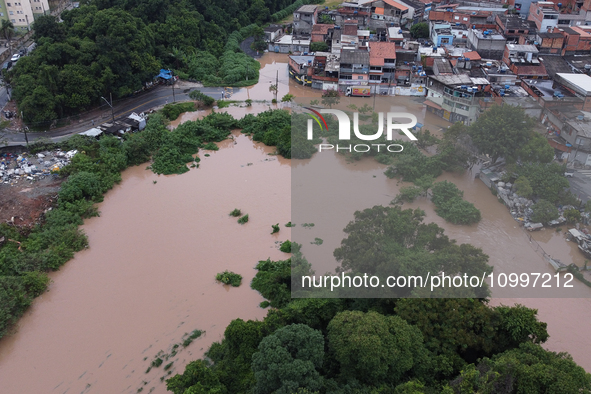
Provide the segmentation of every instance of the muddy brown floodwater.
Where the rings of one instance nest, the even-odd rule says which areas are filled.
[[[234,138],[220,143],[220,151],[200,151],[201,167],[179,176],[158,176],[145,169],[146,165],[125,170],[121,184],[114,187],[99,206],[101,217],[86,220],[83,227],[89,238],[90,248],[79,253],[59,271],[50,275],[52,280],[49,291],[37,299],[18,324],[18,331],[0,341],[0,392],[9,394],[50,393],[138,393],[166,393],[163,366],[172,361],[171,375],[182,372],[187,363],[202,356],[212,343],[221,339],[226,326],[235,318],[262,319],[267,312],[257,306],[263,298],[249,287],[257,262],[263,258],[283,259],[288,256],[278,250],[278,242],[291,238],[290,229],[283,226],[291,219],[291,162],[270,154],[274,149],[252,141],[247,137],[233,132]],[[446,174],[439,178],[453,181],[482,212],[483,220],[475,226],[451,226],[436,215],[430,202],[422,199],[407,207],[420,207],[426,211],[426,220],[442,225],[450,237],[482,248],[498,272],[517,264],[526,272],[552,272],[547,264],[532,247],[526,235],[482,182],[467,173],[462,175]],[[519,303],[538,309],[540,319],[547,322],[551,338],[545,346],[550,350],[570,352],[578,363],[591,372],[591,346],[585,335],[591,316],[591,290],[575,282],[578,299],[541,299],[499,298],[491,300],[494,305]],[[322,159],[328,169],[348,169],[362,187],[372,190],[373,199],[364,204],[388,204],[402,185],[383,176],[384,166],[370,160],[350,164],[342,157],[328,152]],[[253,100],[269,100],[272,96],[268,89],[269,83],[280,69],[279,99],[288,92],[302,96],[313,96],[315,91],[299,86],[287,77],[287,59],[285,55],[266,54],[259,84],[245,91]],[[546,252],[567,263],[582,263],[574,244],[564,242],[561,234],[548,231],[532,235]],[[159,352],[170,353],[174,345],[182,341],[184,334],[196,329],[205,330],[205,334],[157,368],[146,370]],[[425,112],[419,100],[410,100],[406,106],[432,131],[438,131],[448,123]],[[332,237],[328,236],[322,246],[304,245],[307,252],[333,249],[353,211],[365,206],[352,205]],[[240,288],[229,288],[214,281],[215,274],[227,269],[244,275]],[[268,105],[255,103],[251,108],[230,107],[224,110],[236,116],[268,109]],[[227,214],[236,207],[249,214],[250,221],[242,226]],[[181,121],[203,116],[203,112],[183,115]],[[271,224],[281,224],[280,233],[271,236]],[[343,99],[362,104],[363,99]]]
[[[145,392],[166,393],[163,366],[174,360],[172,374],[182,372],[187,363],[200,357],[212,342],[220,340],[227,325],[235,318],[262,319],[267,312],[257,306],[263,298],[249,287],[257,261],[268,258],[283,259],[289,256],[279,251],[277,242],[290,238],[290,229],[283,226],[290,220],[290,161],[270,154],[275,149],[251,141],[248,137],[235,133],[235,139],[221,142],[219,151],[200,151],[201,167],[179,176],[158,176],[147,170],[145,165],[125,170],[122,183],[106,194],[105,201],[99,205],[101,216],[86,221],[83,227],[89,238],[90,249],[80,252],[59,271],[50,275],[52,280],[49,291],[37,299],[18,325],[18,332],[0,341],[0,392],[12,394],[31,393],[135,393],[143,386]],[[172,346],[180,342],[183,335],[196,329],[205,330],[206,334],[158,368],[145,372],[160,349],[169,354]],[[231,289],[215,282],[215,274],[227,269],[243,275],[242,286]],[[249,222],[243,225],[227,214],[236,207],[249,214]],[[271,224],[281,224],[280,233],[271,236]]]

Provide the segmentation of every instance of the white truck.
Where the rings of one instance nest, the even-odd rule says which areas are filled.
[[[359,97],[370,97],[371,95],[371,91],[370,87],[347,87],[346,92],[346,96]]]

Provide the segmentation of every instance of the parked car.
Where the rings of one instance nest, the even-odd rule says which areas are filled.
[[[20,57],[20,55],[19,54],[15,54],[11,57],[11,61],[14,62],[18,61]]]
[[[573,169],[567,169],[564,175],[566,176],[564,177],[573,177],[575,172]]]

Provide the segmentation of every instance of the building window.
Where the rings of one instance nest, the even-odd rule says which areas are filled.
[[[7,6],[10,7],[11,7],[11,3],[7,3]]]
[[[525,30],[518,30],[518,33],[525,33]]]
[[[370,78],[370,80],[375,81],[379,81],[381,80],[381,76],[379,75],[371,75]]]
[[[15,23],[17,21],[15,19],[11,19],[11,22]]]
[[[14,12],[13,11],[9,11],[9,12],[10,15],[14,15]]]
[[[365,77],[361,76],[356,77],[359,79],[357,80],[360,80],[365,79],[363,78]]]
[[[351,80],[352,78],[352,76],[350,75],[342,75],[341,74],[340,79],[344,79],[344,80],[348,79]]]

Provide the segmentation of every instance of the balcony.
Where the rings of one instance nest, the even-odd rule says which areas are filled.
[[[362,74],[368,74],[369,72],[369,68],[367,67],[341,67],[340,70],[341,73],[345,73]]]
[[[468,105],[472,105],[474,101],[474,97],[468,98],[463,98],[452,95],[446,92],[439,92],[444,94],[443,95],[444,97],[451,100],[452,101]]]

